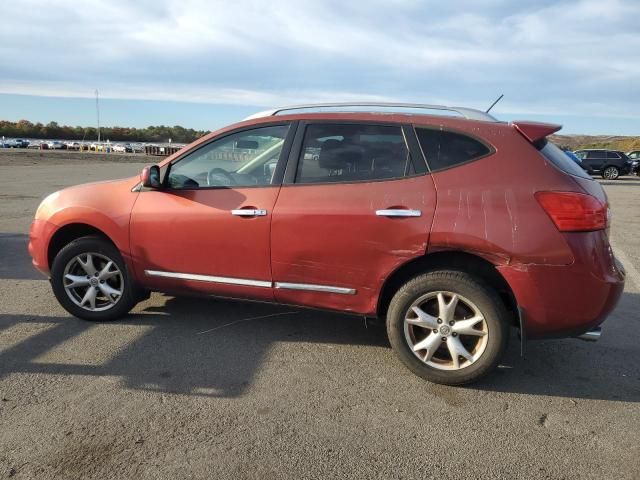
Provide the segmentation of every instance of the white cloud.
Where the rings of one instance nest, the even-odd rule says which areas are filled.
[[[3,24],[0,33],[0,92],[63,96],[91,96],[96,85],[107,97],[174,100],[195,102],[264,105],[314,100],[385,99],[432,101],[439,99],[453,103],[486,104],[497,94],[505,91],[509,102],[499,107],[532,113],[589,112],[597,104],[598,114],[639,117],[640,79],[640,35],[635,24],[640,16],[640,1],[590,0],[552,2],[494,0],[453,2],[383,1],[354,2],[285,0],[218,2],[202,0],[86,1],[80,8],[76,1],[20,0],[3,6],[3,17],[15,20]]]

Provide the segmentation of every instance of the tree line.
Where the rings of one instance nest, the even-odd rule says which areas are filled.
[[[0,136],[11,138],[56,139],[95,141],[97,137],[97,128],[89,127],[60,125],[56,122],[42,123],[33,123],[27,120],[22,120],[15,122],[0,120]],[[161,125],[142,128],[117,127],[100,127],[101,140],[144,142],[165,142],[170,141],[180,143],[189,143],[209,132],[185,128],[181,126],[167,126]]]

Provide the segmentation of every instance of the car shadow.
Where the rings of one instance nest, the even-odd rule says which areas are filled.
[[[28,235],[20,233],[0,233],[0,252],[3,252],[0,256],[0,279],[37,280],[43,280],[45,277],[34,268],[31,262],[31,258],[27,250],[28,242]]]
[[[587,342],[577,339],[550,339],[542,341],[528,341],[523,359],[515,347],[515,338],[496,373],[469,387],[478,390],[562,397],[632,402],[640,402],[640,364],[635,360],[640,353],[640,347],[637,341],[640,336],[640,324],[637,313],[640,308],[640,294],[624,292],[616,309],[602,325],[602,338],[596,342]]]
[[[30,332],[25,338],[0,351],[0,378],[17,372],[65,375],[116,376],[123,379],[124,387],[160,392],[221,397],[236,397],[242,395],[251,384],[266,361],[266,355],[276,342],[289,342],[362,345],[385,348],[389,345],[379,329],[367,328],[362,318],[265,304],[212,299],[168,297],[163,307],[150,306],[119,321],[99,324],[73,318],[23,315],[0,315],[0,332]],[[102,340],[113,346],[107,357],[97,363],[91,350]],[[118,344],[124,337],[125,345]]]
[[[366,325],[359,317],[272,305],[211,299],[167,297],[163,307],[146,303],[133,314],[120,321],[98,324],[67,317],[20,315],[0,315],[0,332],[29,332],[25,337],[0,350],[0,378],[15,373],[33,373],[61,375],[115,376],[121,378],[125,387],[156,392],[235,398],[244,395],[264,369],[285,368],[268,356],[276,343],[355,345],[389,349],[383,325]],[[638,363],[630,360],[638,357],[639,348],[627,335],[638,338],[638,321],[630,333],[617,323],[631,324],[634,317],[623,315],[638,308],[640,296],[626,293],[621,304],[622,314],[610,320],[611,328],[605,327],[605,340],[594,344],[568,339],[528,343],[525,359],[520,358],[517,341],[512,341],[503,363],[494,374],[465,389],[522,394],[632,402],[640,402],[640,374]],[[362,366],[364,377],[375,375],[375,362]],[[399,375],[412,375],[397,361],[394,367]],[[91,358],[100,353],[101,343],[110,346],[103,358]],[[287,368],[297,368],[297,356],[292,353]],[[455,387],[436,387],[441,390]],[[112,344],[116,340],[124,344]]]

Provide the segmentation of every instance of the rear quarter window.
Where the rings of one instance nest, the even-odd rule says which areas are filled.
[[[476,139],[460,133],[448,131],[423,128],[416,128],[417,137],[430,169],[433,171],[445,169],[457,166],[483,157],[492,153],[493,151],[490,147]]]
[[[545,158],[559,169],[565,173],[575,176],[587,179],[591,179],[590,175],[558,147],[548,140],[545,139],[541,142],[537,142],[536,146],[540,152]]]

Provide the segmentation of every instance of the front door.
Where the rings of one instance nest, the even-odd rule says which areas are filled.
[[[425,253],[436,201],[436,193],[431,176],[426,174],[426,165],[418,149],[411,129],[398,125],[368,124],[308,123],[299,127],[287,169],[286,178],[275,207],[272,222],[272,268],[276,299],[281,302],[364,313],[375,313],[378,293],[385,279],[399,266]]]
[[[149,288],[162,291],[192,291],[230,296],[273,300],[270,258],[270,229],[271,217],[281,182],[276,173],[278,162],[282,162],[286,153],[285,143],[290,130],[290,124],[280,124],[231,132],[174,161],[166,173],[162,189],[141,191],[133,209],[131,219],[131,244],[137,279]]]

